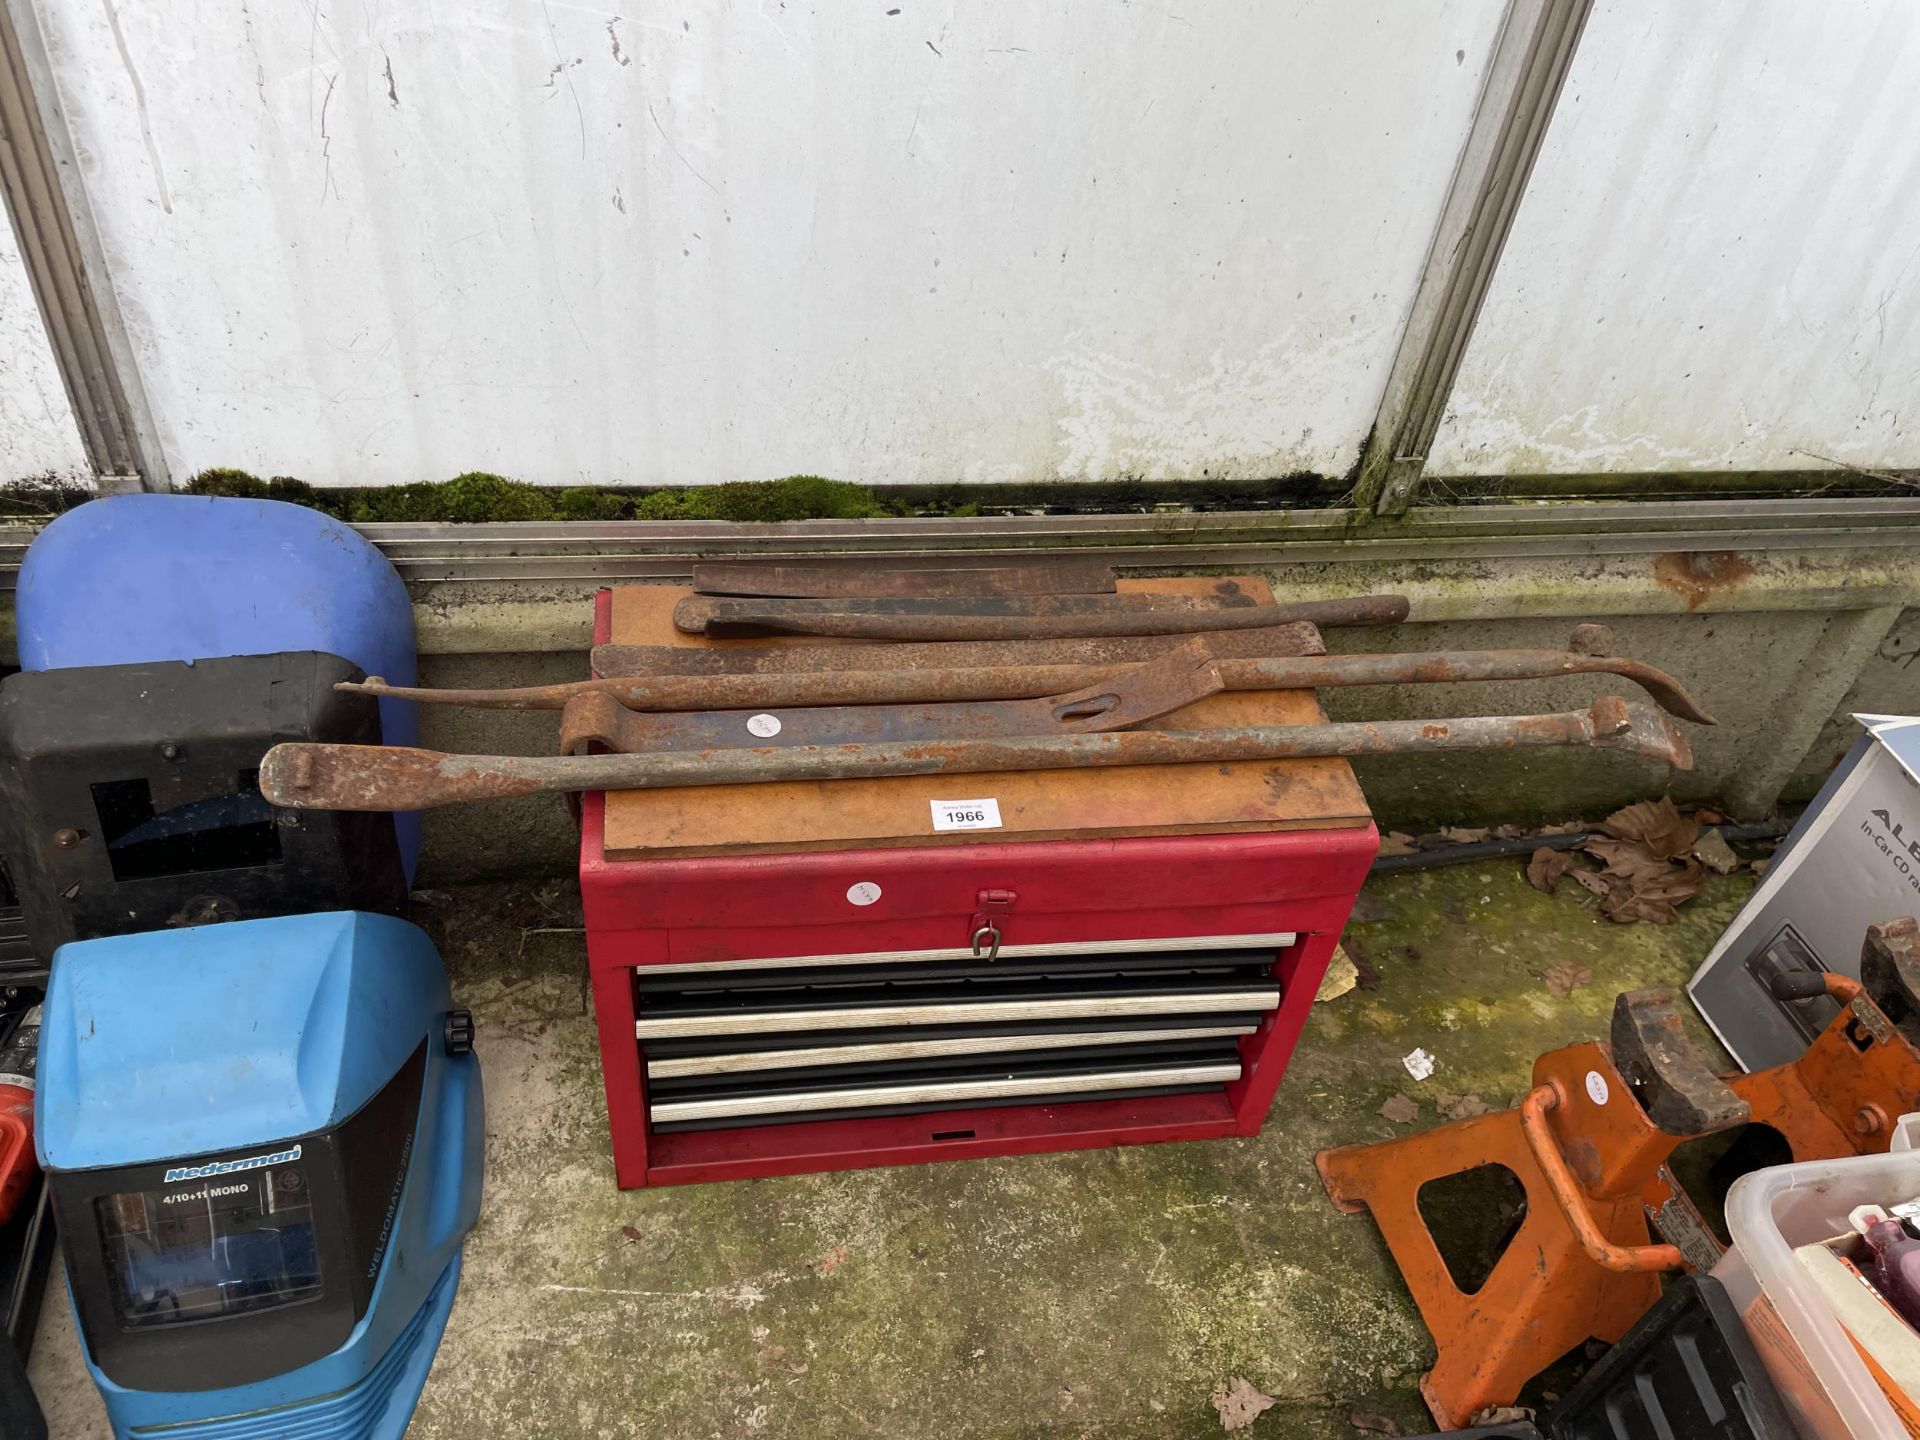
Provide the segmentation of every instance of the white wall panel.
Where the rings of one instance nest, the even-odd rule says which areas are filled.
[[[175,474],[221,463],[337,484],[404,481],[484,467],[547,483],[690,483],[813,472],[866,481],[1235,476],[1346,469],[1364,440],[1491,48],[1500,1],[1060,0],[1044,3],[657,0],[616,9],[551,0],[152,0],[35,0],[147,390]]]
[[[1821,467],[1819,455],[1867,467],[1920,466],[1920,126],[1920,6],[1909,0],[1781,0],[1599,0],[1463,365],[1429,468],[1439,474]]]
[[[90,480],[91,472],[11,227],[0,212],[0,484],[52,476],[64,479]]]

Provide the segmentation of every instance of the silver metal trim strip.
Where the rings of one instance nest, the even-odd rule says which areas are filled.
[[[1165,1041],[1235,1037],[1253,1034],[1257,1026],[1239,1025],[1140,1030],[976,1036],[754,1052],[649,1061],[646,1068],[649,1079],[668,1079],[717,1074],[733,1074],[824,1065],[920,1060],[937,1056],[1004,1053],[1077,1048],[1114,1044],[1148,1044]]]
[[[757,524],[710,522],[590,522],[369,525],[358,527],[411,583],[578,584],[687,580],[697,560],[727,558],[885,558],[887,562],[985,560],[1068,554],[1130,570],[1190,571],[1231,566],[1505,559],[1593,558],[1696,550],[1787,551],[1914,548],[1920,545],[1920,498],[1896,497],[1800,499],[1580,502],[1417,508],[1393,527],[1356,531],[1349,509],[1155,514],[829,521]],[[35,526],[0,526],[0,586],[11,586]]]
[[[690,1102],[672,1102],[652,1105],[650,1113],[654,1123],[663,1123],[912,1104],[953,1103],[975,1100],[1177,1085],[1227,1083],[1239,1078],[1242,1069],[1237,1063],[1070,1076],[1030,1077],[987,1082],[947,1082]]]
[[[1220,949],[1281,949],[1296,943],[1295,931],[1258,934],[1199,936],[1158,939],[1094,940],[1001,945],[997,953],[1003,958],[1125,954],[1143,952],[1174,953]],[[928,949],[757,958],[709,962],[673,962],[635,967],[638,975],[648,976],[805,967],[954,961],[978,958],[968,946]]]
[[[903,1025],[979,1024],[1059,1018],[1115,1018],[1145,1015],[1182,1015],[1275,1010],[1280,1002],[1276,987],[1264,989],[1013,1001],[988,1001],[866,1006],[792,1012],[746,1012],[636,1020],[635,1031],[638,1040],[868,1028]]]

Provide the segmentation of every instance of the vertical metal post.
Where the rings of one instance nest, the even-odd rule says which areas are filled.
[[[1363,511],[1400,515],[1412,504],[1456,375],[1592,5],[1592,0],[1510,0],[1467,140],[1458,163],[1375,422],[1364,450],[1354,504]]]
[[[152,427],[83,193],[79,189],[64,125],[60,125],[31,0],[0,0],[0,188],[86,452],[101,490],[169,489],[168,470]],[[62,170],[74,178],[72,194],[62,184]],[[49,100],[44,112],[36,94]]]

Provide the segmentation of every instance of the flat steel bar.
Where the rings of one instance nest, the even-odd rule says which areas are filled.
[[[1220,990],[1173,990],[1141,994],[1111,995],[1092,994],[1046,998],[950,1001],[852,1006],[808,1010],[752,1011],[734,1010],[692,1014],[642,1015],[634,1024],[637,1039],[695,1038],[737,1035],[965,1024],[986,1024],[1069,1019],[1099,1019],[1260,1012],[1278,1009],[1280,994],[1277,985]]]
[[[573,697],[562,712],[560,754],[583,754],[595,743],[616,753],[655,753],[747,747],[790,747],[884,741],[934,741],[1078,733],[1125,729],[1172,713],[1220,691],[1224,683],[1206,637],[1196,637],[1165,654],[1068,693],[1036,699],[909,705],[870,704],[790,708],[777,713],[752,709],[646,713],[629,709],[604,692]]]
[[[610,678],[501,690],[448,690],[389,686],[377,678],[338,687],[356,693],[483,708],[560,709],[579,696],[604,695],[633,710],[767,709],[778,712],[797,707],[1028,699],[1098,684],[1123,671],[1123,666],[1082,666],[1061,664],[966,669]],[[1625,658],[1543,650],[1492,650],[1217,659],[1226,690],[1307,689],[1348,686],[1544,679],[1606,673],[1634,682],[1672,714],[1699,724],[1715,723],[1673,676],[1653,666]],[[1233,631],[1208,636],[1218,653]]]
[[[891,600],[875,601],[752,600],[689,596],[675,606],[674,623],[681,632],[718,638],[770,634],[800,634],[839,638],[919,641],[1040,639],[1057,637],[1167,634],[1261,627],[1302,620],[1325,626],[1392,624],[1406,620],[1410,607],[1405,597],[1383,595],[1285,604],[1236,603],[1227,596],[1212,602],[1184,596],[1127,594],[1107,597],[1055,596],[939,601]]]
[[[1195,1027],[1000,1034],[741,1052],[648,1061],[647,1072],[649,1079],[672,1079],[837,1065],[853,1065],[892,1061],[905,1062],[949,1056],[978,1055],[1132,1045],[1162,1044],[1172,1041],[1237,1037],[1256,1033],[1253,1023]]]
[[[805,563],[712,562],[693,566],[693,589],[702,595],[743,597],[844,598],[908,597],[941,598],[1060,594],[1110,594],[1116,591],[1115,575],[1109,566],[1071,559],[1043,558],[1013,566],[937,568],[881,568],[849,562]]]
[[[948,1081],[686,1101],[654,1103],[649,1114],[655,1124],[695,1122],[745,1116],[791,1114],[823,1110],[860,1109],[909,1104],[958,1104],[962,1102],[1179,1085],[1228,1083],[1241,1077],[1241,1067],[1237,1062],[1108,1072],[1066,1076],[1031,1076],[988,1081]]]
[[[598,677],[835,673],[850,671],[965,670],[1023,665],[1107,667],[1151,659],[1186,642],[1182,635],[971,642],[869,642],[814,645],[791,643],[713,647],[686,645],[596,645],[590,654],[593,671]],[[1218,658],[1264,658],[1323,654],[1325,648],[1316,627],[1304,621],[1216,633],[1209,637]]]
[[[1147,952],[1170,953],[1240,949],[1276,951],[1293,945],[1299,937],[1294,931],[1149,939],[1087,940],[1002,945],[996,955],[1011,959],[1054,957],[1074,958]],[[926,950],[868,952],[653,964],[644,967],[647,977],[717,973],[746,966],[757,972],[772,969],[959,961],[978,958],[970,947],[964,946]]]
[[[1540,715],[1343,723],[1187,732],[1139,730],[1033,738],[744,749],[667,754],[540,757],[452,755],[410,747],[283,743],[266,752],[260,772],[260,791],[272,803],[289,808],[358,811],[414,810],[467,801],[539,793],[662,788],[908,775],[1035,771],[1133,765],[1262,761],[1307,757],[1579,745],[1641,755],[1689,770],[1693,760],[1686,740],[1658,710],[1608,695],[1587,710]]]

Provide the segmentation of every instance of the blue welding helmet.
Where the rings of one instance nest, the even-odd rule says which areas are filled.
[[[463,1237],[476,1219],[481,1191],[482,1096],[469,1019],[451,1008],[446,974],[429,940],[413,926],[383,915],[342,913],[269,919],[72,943],[56,953],[43,1022],[36,1134],[51,1181],[70,1289],[87,1360],[121,1438],[163,1432],[173,1440],[250,1440],[289,1435],[395,1440],[404,1432],[452,1304]]]

